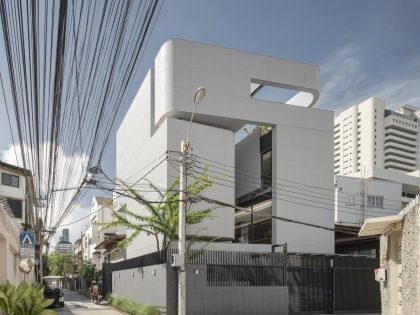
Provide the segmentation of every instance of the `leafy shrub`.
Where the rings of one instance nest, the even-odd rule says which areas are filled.
[[[130,315],[158,315],[161,313],[160,312],[156,306],[144,304],[137,303],[133,301],[127,299],[114,294],[111,294],[108,300],[110,305],[111,305],[124,312],[125,312]]]
[[[22,282],[16,287],[8,281],[6,283],[0,285],[0,311],[2,311],[8,315],[53,315],[56,313],[52,310],[45,309],[52,304],[54,300],[45,299],[43,295],[43,288],[33,284],[30,287],[26,282]]]

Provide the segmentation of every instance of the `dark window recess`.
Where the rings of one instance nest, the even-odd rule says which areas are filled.
[[[272,131],[270,131],[265,134],[261,136],[260,141],[260,153],[265,152],[272,149]]]
[[[15,187],[19,187],[19,176],[17,176],[5,173],[2,173],[1,176],[2,180],[2,184],[5,185]]]
[[[11,199],[7,199],[7,202],[9,206],[12,211],[13,215],[17,218],[22,218],[22,202],[21,200]]]
[[[272,183],[272,152],[271,150],[262,154],[261,155],[261,170],[262,184],[263,188],[270,187],[271,187]]]
[[[416,194],[415,193],[403,192],[402,191],[402,196],[404,197],[411,198],[415,198],[416,196]]]

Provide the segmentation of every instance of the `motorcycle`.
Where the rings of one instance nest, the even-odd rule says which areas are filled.
[[[101,302],[103,298],[101,294],[97,293],[92,293],[91,299],[93,303],[98,304],[98,306]]]

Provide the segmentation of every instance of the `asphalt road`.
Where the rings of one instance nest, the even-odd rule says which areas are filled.
[[[54,309],[59,315],[70,315],[74,314],[81,315],[93,315],[97,314],[106,315],[119,315],[124,314],[107,305],[105,301],[104,301],[99,305],[94,304],[87,298],[72,291],[67,290],[63,290],[64,296],[65,305],[62,309],[58,307]]]

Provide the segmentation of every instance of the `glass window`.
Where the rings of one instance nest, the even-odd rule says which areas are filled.
[[[1,174],[2,180],[2,184],[5,185],[15,187],[19,187],[19,176],[17,176],[5,173],[3,173]]]
[[[12,211],[13,215],[17,218],[22,218],[22,200],[10,199],[8,197],[7,202],[9,206]]]
[[[261,162],[261,169],[262,183],[263,187],[271,187],[272,181],[272,152],[271,150],[264,153],[262,153]]]
[[[348,206],[354,206],[355,204],[355,196],[350,194],[349,194],[346,196],[346,200],[345,205]]]
[[[384,197],[382,196],[376,196],[368,195],[368,207],[382,208],[384,207],[383,203]]]

